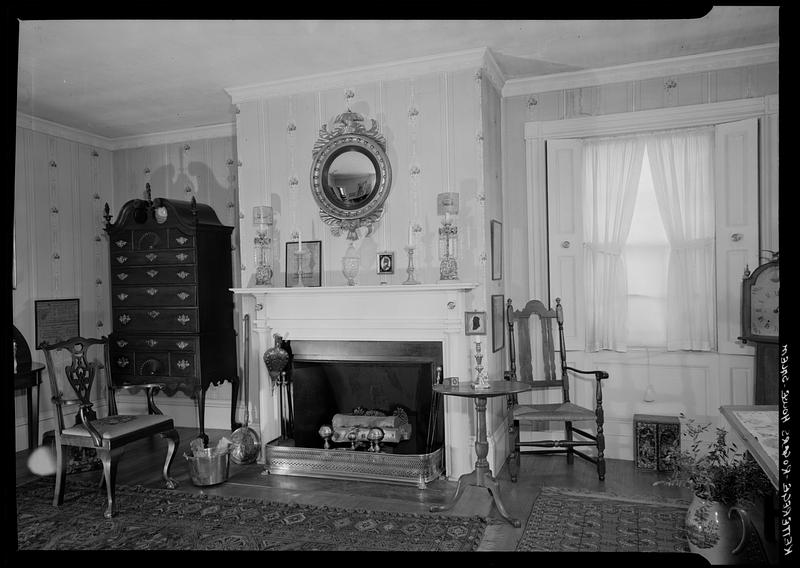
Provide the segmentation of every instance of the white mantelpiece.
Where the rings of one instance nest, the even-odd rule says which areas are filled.
[[[251,314],[253,328],[250,367],[252,377],[258,377],[259,406],[258,419],[262,443],[268,443],[280,435],[278,390],[273,394],[269,374],[260,357],[273,344],[273,334],[277,333],[290,340],[415,341],[438,341],[442,343],[442,358],[445,377],[456,376],[462,381],[472,381],[474,362],[465,333],[465,311],[473,309],[467,302],[471,300],[470,292],[479,285],[474,283],[453,282],[429,285],[398,285],[288,288],[238,288],[231,290],[244,298],[243,312]],[[445,457],[448,477],[454,478],[472,470],[474,462],[474,427],[470,419],[472,412],[469,399],[448,396],[444,401],[445,417]]]

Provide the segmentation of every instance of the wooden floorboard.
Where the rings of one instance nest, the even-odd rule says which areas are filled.
[[[183,456],[195,432],[180,427],[181,443],[171,471],[173,476],[179,483],[178,491],[263,499],[283,502],[396,512],[428,513],[430,505],[447,503],[456,487],[456,482],[442,479],[433,481],[424,489],[406,485],[265,474],[263,464],[238,465],[231,463],[228,481],[217,486],[199,487],[192,484],[187,461]],[[600,482],[594,465],[579,459],[569,466],[564,456],[549,456],[523,456],[518,482],[512,483],[505,468],[494,474],[500,483],[502,498],[510,515],[519,518],[524,526],[534,501],[542,487],[548,486],[583,489],[613,495],[666,498],[687,497],[685,490],[653,485],[654,481],[664,478],[664,474],[637,470],[631,460],[607,460],[606,481]],[[468,487],[459,501],[451,510],[439,514],[469,516],[478,514],[500,522],[488,524],[480,551],[513,551],[522,534],[522,528],[516,528],[502,520],[487,489],[479,487]],[[162,487],[161,471],[167,443],[156,437],[131,444],[123,457],[118,470],[117,484]],[[27,450],[16,454],[16,484],[20,485],[36,477],[27,468]],[[99,471],[69,475],[76,479],[99,479]],[[219,430],[206,432],[213,443],[231,432]]]

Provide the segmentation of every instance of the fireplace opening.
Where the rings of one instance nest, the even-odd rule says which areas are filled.
[[[368,423],[361,416],[385,415],[399,420],[380,420],[385,433],[380,452],[396,454],[429,454],[442,447],[444,442],[444,412],[441,397],[434,394],[431,388],[442,364],[442,348],[440,342],[356,341],[302,341],[292,341],[293,363],[292,367],[293,433],[295,447],[322,448],[325,442],[319,431],[322,426],[333,426],[337,431],[330,446],[335,449],[348,449],[352,446],[344,437],[347,433],[340,424],[356,425]],[[359,448],[368,448],[369,444],[362,442]],[[336,428],[335,420],[339,420],[340,427]],[[362,439],[366,430],[361,428]],[[400,428],[393,427],[408,422]]]

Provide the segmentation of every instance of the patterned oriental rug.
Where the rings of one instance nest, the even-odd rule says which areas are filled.
[[[689,552],[685,530],[685,517],[689,501],[675,499],[655,501],[615,495],[607,495],[584,491],[544,487],[534,503],[522,536],[517,546],[517,551],[561,552],[635,552],[676,553]],[[766,564],[766,557],[756,534],[751,534],[742,555],[748,564]]]
[[[673,502],[661,503],[627,500],[623,497],[610,498],[601,494],[545,487],[535,501],[517,550],[528,551],[676,552],[689,552],[683,528],[688,502]]]
[[[484,518],[353,510],[280,503],[245,498],[190,494],[164,489],[118,486],[116,492],[119,514],[112,519],[104,519],[105,492],[100,492],[96,483],[67,479],[64,504],[59,508],[52,506],[54,477],[38,479],[17,488],[18,549],[23,550],[295,550],[330,551],[474,551],[480,543],[487,522]]]

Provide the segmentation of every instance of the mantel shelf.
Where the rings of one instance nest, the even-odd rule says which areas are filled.
[[[334,286],[312,287],[263,287],[231,288],[233,294],[258,296],[265,295],[291,295],[358,294],[381,293],[405,293],[453,291],[469,291],[478,287],[479,283],[465,282],[449,282],[445,283],[412,285],[384,285],[362,286]]]

